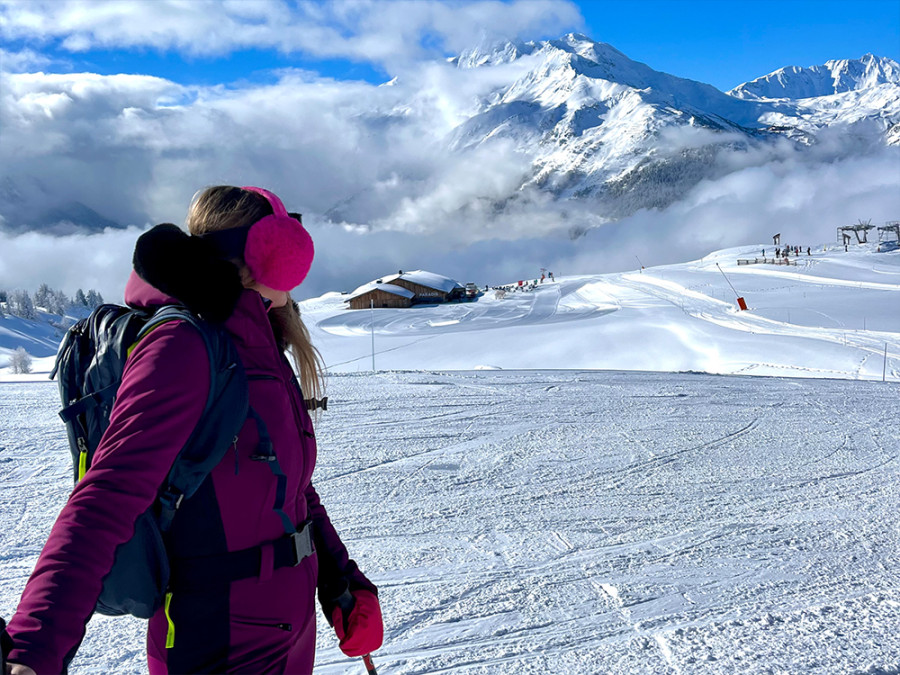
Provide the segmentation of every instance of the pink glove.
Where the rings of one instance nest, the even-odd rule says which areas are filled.
[[[340,649],[346,656],[351,657],[363,656],[371,653],[381,647],[383,640],[383,621],[379,602],[376,595],[369,591],[360,589],[353,592],[355,603],[346,622],[346,630],[343,613],[340,607],[335,607],[332,613],[333,626],[340,642]]]

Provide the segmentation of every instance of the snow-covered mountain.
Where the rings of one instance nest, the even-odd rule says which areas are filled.
[[[535,186],[552,191],[557,197],[597,200],[600,211],[613,218],[643,207],[666,206],[703,178],[715,178],[728,172],[734,160],[722,161],[723,153],[767,148],[784,137],[801,146],[815,145],[820,131],[837,126],[854,126],[876,145],[900,143],[900,65],[890,59],[868,55],[857,61],[834,61],[809,69],[784,69],[724,93],[711,86],[656,71],[632,60],[611,46],[575,33],[558,40],[524,43],[506,43],[487,50],[470,50],[453,61],[461,69],[497,69],[519,64],[512,81],[503,83],[481,99],[471,117],[458,126],[449,140],[455,150],[469,149],[503,138],[513,141],[532,161],[533,170],[522,187]]]
[[[15,133],[6,134],[0,151],[10,164],[0,175],[0,231],[53,230],[109,227],[103,217],[127,224],[183,217],[185,185],[227,175],[249,172],[261,182],[286,185],[284,193],[311,213],[336,223],[407,232],[454,232],[458,221],[471,224],[458,238],[470,242],[484,236],[540,236],[569,229],[573,235],[647,208],[662,208],[680,200],[699,183],[753,167],[783,162],[817,165],[900,145],[900,64],[874,55],[807,68],[785,68],[725,92],[703,83],[659,72],[610,46],[576,33],[555,40],[484,44],[443,63],[422,63],[381,86],[336,82],[326,97],[310,105],[311,120],[334,119],[325,126],[287,119],[254,103],[261,90],[252,83],[227,96],[213,91],[171,106],[173,84],[156,78],[113,82],[88,74],[74,78],[14,77],[15,95],[3,100],[7,117],[19,121],[24,146],[18,147]],[[242,155],[255,146],[259,127],[271,127],[279,142],[245,167]],[[206,119],[210,113],[235,126],[235,143],[221,148]],[[300,171],[294,179],[285,177],[300,156],[313,160],[317,181]],[[286,76],[278,85],[286,96],[310,84]],[[91,97],[76,94],[81,78],[93,88]],[[189,169],[171,157],[195,157]],[[37,144],[37,139],[52,139],[59,146]]]
[[[885,85],[896,85],[900,80],[900,66],[893,60],[868,54],[857,60],[832,60],[821,66],[801,67],[794,66],[780,69],[769,74],[738,86],[727,93],[733,96],[744,99],[801,99],[827,96],[864,89],[870,89]]]

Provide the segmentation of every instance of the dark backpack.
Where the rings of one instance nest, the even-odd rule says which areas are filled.
[[[203,338],[209,356],[211,379],[208,398],[199,422],[173,464],[154,504],[136,520],[134,536],[117,549],[112,570],[105,578],[96,611],[109,615],[131,614],[140,618],[149,618],[163,605],[170,574],[169,563],[163,539],[182,500],[190,498],[231,446],[248,415],[248,393],[247,377],[231,339],[223,329],[202,320],[181,306],[169,305],[152,312],[107,304],[99,307],[69,330],[60,347],[51,378],[57,377],[63,406],[60,416],[66,424],[76,484],[91,466],[94,454],[107,427],[127,358],[132,348],[150,331],[167,321],[182,320],[195,327]]]

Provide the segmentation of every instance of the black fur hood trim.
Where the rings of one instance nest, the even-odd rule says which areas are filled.
[[[134,250],[133,265],[138,275],[157,289],[181,301],[188,309],[206,320],[216,323],[224,322],[232,313],[243,290],[238,269],[234,264],[221,258],[212,244],[198,237],[190,236],[174,224],[166,223],[156,226],[139,237]]]

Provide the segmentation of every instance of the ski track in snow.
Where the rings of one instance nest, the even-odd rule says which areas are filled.
[[[581,371],[423,371],[331,376],[328,383],[329,406],[318,425],[320,451],[314,482],[354,558],[379,586],[386,625],[385,646],[374,655],[381,675],[439,673],[717,674],[750,673],[900,673],[900,533],[897,528],[900,429],[894,424],[900,410],[896,383]],[[0,613],[9,617],[52,524],[71,487],[71,465],[53,383],[0,384]],[[85,642],[70,673],[146,673],[142,621],[99,617],[91,622]],[[344,658],[330,629],[320,615],[316,673],[364,673],[361,661]]]

